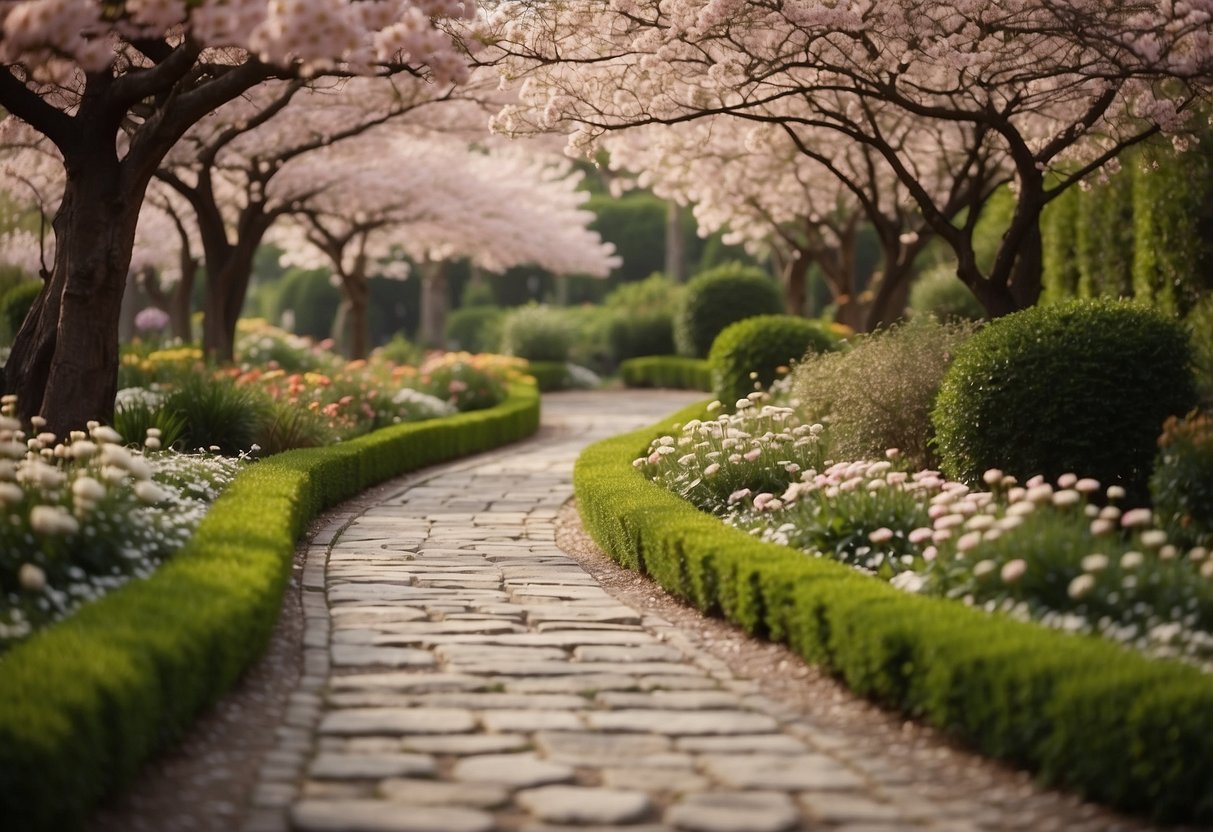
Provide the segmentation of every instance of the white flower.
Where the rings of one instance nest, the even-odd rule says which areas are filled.
[[[147,504],[155,504],[163,502],[171,497],[171,493],[150,479],[138,481],[132,488],[136,496],[143,502]]]
[[[899,573],[890,580],[889,584],[894,587],[903,591],[915,593],[919,592],[924,588],[926,581],[923,576],[908,570]]]
[[[993,573],[997,569],[997,565],[993,560],[985,559],[974,564],[972,571],[973,576],[978,579],[983,579]]]
[[[1092,478],[1081,478],[1072,486],[1075,490],[1085,495],[1093,494],[1100,489],[1100,485],[1099,481]]]
[[[92,477],[81,475],[76,478],[72,485],[72,493],[77,498],[95,502],[103,499],[107,493],[104,485]]]
[[[98,425],[90,430],[91,437],[99,443],[105,443],[120,444],[123,440],[122,436],[110,426]]]
[[[921,527],[913,530],[909,533],[908,538],[909,542],[915,545],[922,543],[928,540],[932,537],[933,531],[931,528]]]
[[[16,503],[22,500],[25,493],[21,487],[12,482],[4,481],[0,481],[0,507],[10,504]]]
[[[1053,505],[1059,507],[1068,507],[1076,505],[1082,500],[1082,496],[1077,490],[1069,489],[1064,489],[1053,494],[1052,499]]]
[[[985,484],[992,487],[996,486],[1001,483],[1004,477],[1004,472],[999,469],[992,468],[985,471],[982,478]]]
[[[682,466],[689,466],[693,462],[697,460],[696,454],[692,453],[688,453],[678,459],[678,464]]]
[[[1142,532],[1140,536],[1141,544],[1149,548],[1158,548],[1168,541],[1166,532],[1158,529],[1149,529]]]
[[[875,544],[881,544],[889,542],[894,536],[894,532],[886,527],[882,527],[872,532],[868,536],[870,541]]]
[[[1108,488],[1106,492],[1108,499],[1113,501],[1125,498],[1126,492],[1124,488],[1117,485],[1113,485]]]
[[[735,404],[735,408],[738,412],[754,406],[754,404],[751,400],[747,399],[738,399]]]
[[[1095,587],[1095,579],[1092,575],[1084,573],[1074,578],[1068,586],[1067,593],[1072,599],[1079,600],[1086,597]]]
[[[1001,567],[1000,576],[1005,583],[1012,584],[1018,582],[1026,572],[1027,568],[1026,560],[1018,558],[1007,562]]]
[[[1095,553],[1083,557],[1080,563],[1083,570],[1087,573],[1097,573],[1103,571],[1108,567],[1109,561],[1108,557],[1103,554]]]
[[[1125,512],[1121,518],[1122,527],[1129,528],[1141,527],[1149,525],[1152,521],[1152,513],[1150,509],[1146,508],[1136,508]]]
[[[20,585],[23,590],[36,593],[42,591],[46,585],[46,577],[44,572],[41,568],[34,564],[28,563],[23,563],[19,569],[18,574],[18,580]]]
[[[706,476],[711,476],[715,474],[720,470],[721,466],[720,464],[715,462],[710,464],[704,469],[703,474]]]
[[[978,546],[981,542],[982,538],[981,532],[977,531],[973,531],[963,535],[957,540],[956,547],[958,552],[967,553]]]
[[[1133,551],[1128,551],[1123,554],[1120,559],[1120,567],[1125,570],[1134,570],[1140,567],[1144,561],[1144,556],[1141,552]]]
[[[733,504],[748,497],[753,493],[749,488],[743,488],[731,493],[727,501],[729,505]]]
[[[1117,527],[1114,521],[1101,518],[1093,521],[1090,525],[1090,531],[1093,536],[1103,536],[1115,532]]]
[[[67,535],[76,533],[79,528],[77,520],[63,509],[57,506],[38,505],[31,509],[29,521],[32,529],[39,534],[48,535]]]

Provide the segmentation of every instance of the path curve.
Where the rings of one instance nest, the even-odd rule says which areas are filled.
[[[648,424],[694,400],[698,394],[612,392],[547,395],[540,434],[523,443],[400,479],[355,516],[336,514],[315,532],[304,569],[305,668],[242,832],[558,832],[564,830],[755,832],[808,829],[883,830],[1041,829],[1051,826],[1038,812],[1014,810],[1024,791],[1007,791],[1007,810],[990,813],[989,802],[934,800],[900,786],[896,770],[876,759],[862,763],[847,751],[847,737],[818,730],[693,644],[668,622],[615,598],[554,542],[556,514],[571,495],[571,467],[581,448],[597,439]]]

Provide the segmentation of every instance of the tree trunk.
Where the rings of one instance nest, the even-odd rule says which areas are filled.
[[[255,253],[264,233],[264,229],[242,229],[235,245],[227,245],[212,251],[212,246],[207,247],[207,275],[205,287],[203,349],[208,359],[221,362],[233,362],[236,326],[242,310],[251,278]]]
[[[369,282],[363,272],[356,272],[342,277],[348,309],[347,324],[347,356],[352,360],[364,359],[368,357],[370,350],[369,306],[370,292]]]
[[[789,315],[801,316],[805,314],[807,299],[807,276],[811,262],[810,258],[803,253],[793,251],[789,256],[787,261],[783,268],[785,303],[786,310]]]
[[[18,413],[24,421],[37,414],[47,419],[47,429],[63,437],[71,430],[83,429],[88,421],[110,421],[117,384],[119,319],[142,193],[121,193],[118,161],[101,153],[93,153],[68,167],[69,175],[62,203],[54,222],[58,245],[52,274],[16,336],[5,372],[5,391],[18,395]]]
[[[667,205],[667,217],[665,235],[665,249],[664,268],[665,272],[672,281],[679,283],[685,282],[687,275],[687,267],[685,251],[685,243],[683,227],[683,208],[671,200]]]
[[[445,262],[425,264],[422,269],[419,340],[424,346],[440,348],[445,345],[445,325],[448,302],[448,282]]]
[[[181,268],[181,276],[169,299],[170,325],[174,336],[184,343],[192,343],[193,337],[191,316],[192,306],[192,297],[198,264],[196,259],[191,257],[183,257]]]

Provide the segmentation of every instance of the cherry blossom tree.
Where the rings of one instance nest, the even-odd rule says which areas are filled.
[[[364,357],[369,350],[367,312],[370,275],[407,276],[407,258],[422,265],[422,341],[441,344],[446,294],[444,263],[465,258],[484,271],[494,272],[529,263],[556,273],[606,277],[618,262],[612,247],[587,228],[594,215],[580,207],[589,195],[576,189],[579,179],[566,160],[555,158],[541,149],[504,146],[484,149],[444,133],[421,137],[400,125],[311,154],[285,166],[283,176],[327,184],[294,206],[294,223],[280,225],[275,238],[284,250],[284,263],[309,267],[328,265],[340,281],[348,312],[350,357]]]
[[[813,137],[822,129],[872,149],[896,175],[930,228],[956,252],[959,275],[993,315],[1033,304],[1041,288],[1040,212],[1052,199],[1113,160],[1126,148],[1160,131],[1182,131],[1187,112],[1207,95],[1213,47],[1211,0],[1108,3],[1103,0],[957,0],[953,2],[856,0],[663,0],[521,2],[498,3],[492,15],[497,54],[505,79],[519,81],[524,104],[504,110],[497,123],[505,132],[569,129],[574,149],[590,149],[608,132],[636,125],[678,123],[720,114],[781,127],[802,150],[813,150]],[[1009,173],[1017,206],[992,267],[982,271],[973,251],[973,233],[980,204]],[[953,186],[935,191],[917,174],[941,148],[922,141],[902,143],[887,134],[884,124],[908,117],[925,125],[954,124],[947,148],[958,160]],[[970,210],[952,212],[958,197]]]
[[[47,137],[62,156],[66,176],[64,193],[54,220],[58,245],[48,284],[16,338],[5,372],[5,389],[19,394],[21,416],[42,413],[57,434],[110,415],[116,382],[118,313],[145,188],[169,149],[201,118],[271,78],[325,74],[426,73],[441,81],[458,80],[466,71],[465,59],[435,21],[471,18],[473,6],[457,0],[204,0],[188,3],[147,0],[12,0],[0,6],[3,34],[0,43],[0,106]]]

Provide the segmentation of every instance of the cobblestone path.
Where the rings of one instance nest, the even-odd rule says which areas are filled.
[[[312,541],[305,570],[306,670],[256,794],[259,807],[243,832],[445,832],[594,830],[760,832],[799,829],[875,830],[1027,828],[1033,817],[1002,816],[989,826],[898,786],[896,774],[876,759],[863,766],[846,753],[847,738],[814,731],[681,636],[678,628],[617,601],[554,544],[554,517],[571,492],[571,468],[578,451],[592,440],[651,422],[695,398],[686,394],[654,393],[639,396],[571,394],[545,398],[541,435],[522,444],[401,479],[373,503],[327,522]]]

